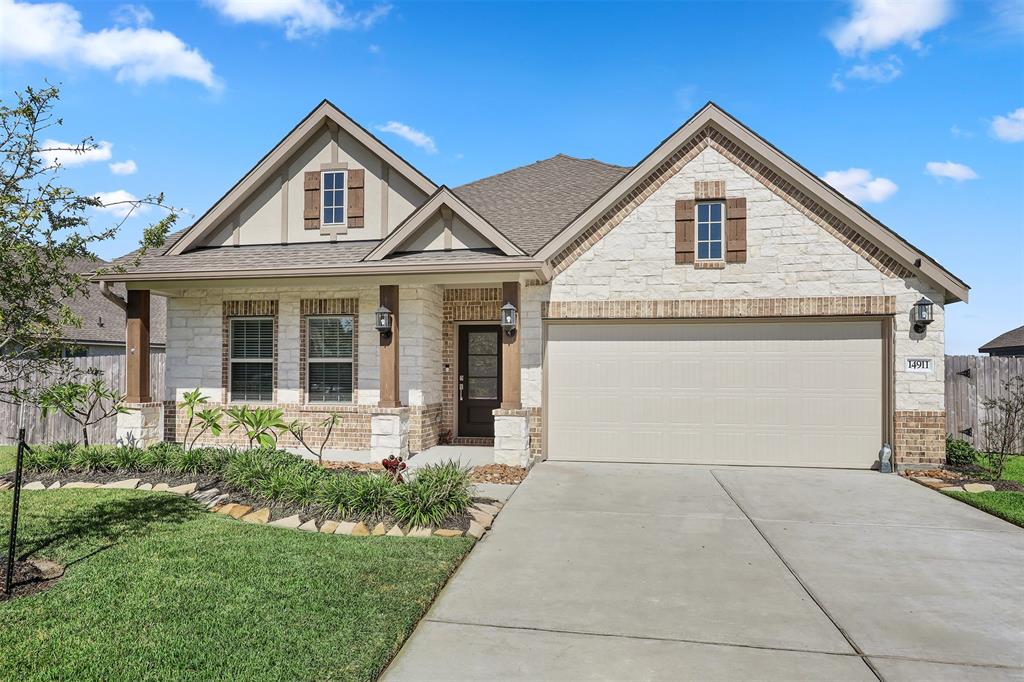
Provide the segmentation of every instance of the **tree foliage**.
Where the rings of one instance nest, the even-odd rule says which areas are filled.
[[[162,194],[105,203],[96,196],[84,195],[62,183],[61,165],[52,159],[62,155],[84,154],[97,147],[91,136],[68,146],[54,146],[42,137],[52,137],[64,121],[55,114],[60,90],[48,84],[41,88],[28,87],[14,94],[13,100],[0,100],[0,269],[4,273],[0,281],[0,400],[19,400],[25,396],[27,378],[60,374],[67,380],[72,369],[65,357],[62,327],[82,324],[69,305],[75,296],[88,296],[89,272],[83,272],[82,263],[96,260],[90,248],[115,237],[127,219],[145,206],[159,207],[165,215],[146,229],[134,257],[113,265],[95,269],[97,275],[118,271],[137,263],[148,249],[161,245],[180,212],[166,205]],[[108,226],[97,226],[98,215],[93,210],[115,207],[118,217]]]

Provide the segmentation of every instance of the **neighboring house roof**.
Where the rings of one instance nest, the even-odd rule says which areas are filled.
[[[92,282],[87,285],[87,293],[75,297],[70,304],[72,311],[83,321],[80,327],[64,326],[64,339],[79,344],[112,344],[123,345],[125,341],[125,312],[102,294],[98,283]],[[151,345],[165,345],[166,335],[166,299],[161,296],[153,296],[151,300]],[[72,268],[78,272],[86,273],[108,264],[102,260],[87,260],[83,259],[73,263]],[[125,297],[125,284],[114,284],[110,288],[112,293]]]
[[[1006,332],[993,339],[979,348],[979,352],[984,353],[990,353],[1002,350],[1020,348],[1024,348],[1024,325]]]
[[[566,226],[574,218],[629,172],[629,168],[605,163],[594,159],[582,159],[559,154],[549,158],[475,181],[455,188],[454,192],[528,253],[533,254]]]
[[[525,263],[540,269],[546,278],[566,267],[570,247],[586,238],[591,230],[633,198],[645,196],[651,179],[666,170],[684,149],[710,137],[729,142],[739,155],[755,162],[765,181],[781,182],[809,206],[822,211],[827,222],[845,225],[867,244],[911,274],[919,273],[945,289],[945,302],[967,300],[969,287],[945,268],[713,103],[706,105],[636,165],[629,168],[561,154],[454,188],[438,187],[325,99],[191,228],[170,236],[164,249],[151,251],[129,273],[110,276],[109,280],[207,278],[358,274],[396,271],[403,264],[416,265],[416,273],[485,266],[490,269]],[[430,196],[384,240],[208,247],[196,246],[201,238],[283,164],[297,147],[309,140],[324,125],[343,128],[409,178]],[[395,251],[438,210],[436,204],[460,211],[460,216],[497,248],[493,250],[455,250],[437,252],[423,258],[396,257]]]

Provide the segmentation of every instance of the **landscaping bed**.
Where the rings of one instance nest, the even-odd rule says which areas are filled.
[[[23,494],[19,539],[19,558],[46,557],[66,567],[64,576],[46,590],[0,604],[0,646],[4,680],[222,680],[226,679],[295,680],[374,680],[387,665],[473,544],[468,538],[426,538],[416,542],[387,538],[327,537],[318,533],[283,532],[233,521],[221,515],[202,513],[202,507],[182,496],[102,489]],[[11,493],[0,493],[0,507],[10,507]],[[6,542],[6,533],[0,525],[0,540]]]

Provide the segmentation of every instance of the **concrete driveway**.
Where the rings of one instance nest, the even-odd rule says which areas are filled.
[[[550,462],[539,465],[509,501],[493,528],[461,567],[385,674],[385,680],[796,680],[1024,680],[1024,531],[904,479],[871,472]]]

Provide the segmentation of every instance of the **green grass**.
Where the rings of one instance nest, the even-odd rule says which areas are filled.
[[[70,491],[24,493],[18,553],[54,559],[67,565],[66,577],[46,592],[0,604],[0,667],[3,678],[25,680],[73,679],[78,680],[374,680],[397,650],[472,545],[470,539],[359,538],[321,535],[245,524],[205,512],[186,498],[131,491]],[[0,509],[10,508],[10,493],[0,493]],[[0,538],[6,544],[6,528]]]
[[[1003,480],[1015,481],[1024,484],[1024,456],[1012,456],[1007,458],[1003,474]]]
[[[14,469],[16,465],[16,456],[17,446],[0,446],[0,474],[6,473]]]
[[[1004,491],[978,493],[952,492],[947,494],[959,500],[1024,528],[1024,493]]]

